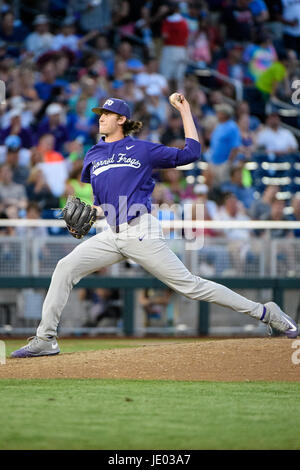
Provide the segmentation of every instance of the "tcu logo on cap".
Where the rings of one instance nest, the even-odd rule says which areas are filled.
[[[105,100],[107,101],[103,104],[106,105],[111,106],[113,104],[113,100]]]

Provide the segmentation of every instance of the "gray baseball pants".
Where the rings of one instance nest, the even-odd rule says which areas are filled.
[[[251,301],[220,284],[193,275],[170,249],[165,240],[160,223],[156,218],[149,214],[144,214],[139,219],[135,219],[135,225],[122,224],[118,234],[109,226],[102,232],[81,243],[68,255],[59,261],[53,273],[50,286],[43,305],[42,319],[37,331],[38,337],[56,336],[58,326],[63,309],[66,304],[72,288],[84,277],[103,268],[128,258],[137,263],[176,292],[194,300],[201,300],[212,302],[259,319],[263,311],[263,304]]]

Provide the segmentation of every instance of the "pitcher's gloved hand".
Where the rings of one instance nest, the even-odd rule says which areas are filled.
[[[95,222],[97,213],[96,209],[80,200],[79,198],[73,196],[69,196],[65,206],[62,210],[62,217],[65,221],[67,225],[68,230],[74,238],[80,239],[88,233],[92,226]]]

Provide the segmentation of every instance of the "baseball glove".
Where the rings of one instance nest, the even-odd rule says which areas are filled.
[[[62,210],[62,217],[65,221],[68,229],[72,236],[78,239],[80,239],[87,234],[96,220],[96,216],[97,212],[96,209],[80,200],[79,198],[73,196],[69,196],[65,206]]]

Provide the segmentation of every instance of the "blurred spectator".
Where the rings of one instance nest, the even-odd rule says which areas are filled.
[[[51,49],[52,45],[53,37],[49,30],[49,20],[47,16],[42,14],[36,16],[33,22],[34,32],[28,35],[25,42],[25,47],[29,54],[31,54],[35,60],[40,56]]]
[[[48,133],[41,136],[38,142],[37,149],[41,156],[41,162],[51,163],[52,162],[59,162],[64,160],[64,158],[62,154],[56,151],[55,150],[55,137],[51,134]]]
[[[98,77],[105,77],[107,76],[107,72],[105,64],[100,58],[99,55],[93,52],[85,52],[83,56],[84,67],[80,68],[79,72],[78,73],[78,78],[80,78],[85,75],[89,76],[89,77],[98,79]]]
[[[273,40],[277,40],[281,41],[283,32],[283,26],[281,22],[282,10],[283,6],[282,4],[282,0],[264,0],[268,8],[269,14],[269,20],[264,26],[269,32]]]
[[[194,118],[196,127],[199,128],[200,126],[200,121],[203,117],[203,111],[202,107],[207,103],[207,99],[206,95],[203,90],[200,90],[198,80],[196,76],[192,74],[186,74],[184,84],[184,94],[190,105],[191,111]]]
[[[50,100],[54,100],[60,94],[67,84],[64,80],[57,78],[57,72],[54,59],[52,54],[52,58],[49,57],[49,59],[40,65],[40,76],[38,80],[35,84],[35,88],[37,92],[40,99],[45,101]]]
[[[115,53],[113,49],[109,46],[111,46],[108,40],[108,37],[104,34],[98,34],[94,41],[95,45],[94,49],[95,49],[94,53],[102,60],[106,67],[106,62],[112,62]]]
[[[31,153],[27,149],[23,149],[23,154],[21,147],[21,140],[18,136],[10,135],[5,139],[5,145],[7,149],[5,161],[9,164],[13,173],[13,182],[24,185],[29,175],[29,166]],[[24,157],[24,151],[29,153],[26,156],[26,161],[25,158],[22,162],[22,157]]]
[[[291,217],[291,220],[298,221],[300,221],[300,199],[299,194],[296,194],[292,199],[291,205],[293,209],[293,213]],[[295,229],[293,233],[295,237],[299,238],[300,236],[300,229]]]
[[[236,45],[229,49],[225,58],[220,60],[217,65],[217,71],[228,78],[242,82],[244,81],[244,69],[241,60],[243,48],[240,46]],[[220,78],[218,78],[218,82],[223,88],[224,94],[228,95],[234,98],[235,94],[235,89],[234,85],[226,83]],[[229,92],[227,91],[229,88]]]
[[[258,78],[277,60],[277,54],[274,46],[270,39],[270,36],[266,32],[262,32],[256,36],[255,42],[248,45],[245,50],[243,56],[243,60],[247,67],[247,78],[250,82],[255,83]]]
[[[250,116],[244,112],[239,118],[237,123],[240,131],[241,139],[241,145],[239,148],[239,153],[243,156],[245,160],[251,160],[252,154],[256,148],[256,134],[250,130]]]
[[[61,48],[56,54],[55,64],[56,66],[57,79],[61,81],[66,83],[73,82],[77,79],[77,72],[78,74],[77,68],[73,66],[75,59],[75,54],[71,50],[66,48]]]
[[[249,0],[237,0],[234,2],[227,2],[230,4],[226,5],[222,10],[221,23],[226,24],[226,32],[227,38],[237,41],[244,42],[252,40],[254,32],[254,17],[252,12],[249,6]]]
[[[199,5],[196,1],[192,1],[187,3],[187,11],[185,12],[181,11],[183,17],[186,21],[187,22],[189,35],[188,39],[189,45],[193,45],[196,39],[197,34],[199,31],[200,21],[200,17],[202,12],[199,12]]]
[[[85,43],[96,37],[100,32],[92,30],[85,35],[81,37],[77,34],[76,29],[76,22],[75,18],[71,16],[64,19],[61,24],[61,32],[54,37],[52,44],[52,49],[58,51],[66,48],[70,50],[75,53],[79,51]]]
[[[250,187],[244,187],[242,179],[242,166],[238,166],[231,168],[230,173],[230,181],[225,182],[221,185],[221,189],[224,193],[229,192],[235,195],[238,200],[242,202],[244,207],[249,210],[254,200],[254,189]]]
[[[152,203],[157,205],[166,204],[172,205],[173,201],[173,196],[170,190],[164,183],[159,183],[158,181],[155,186],[152,195]]]
[[[67,134],[70,141],[82,136],[84,143],[89,142],[89,137],[91,128],[95,121],[94,117],[90,118],[86,115],[87,113],[87,99],[84,97],[80,97],[77,102],[75,111],[70,111],[67,116]]]
[[[60,104],[56,103],[51,103],[46,109],[46,116],[43,120],[38,127],[37,132],[37,140],[41,137],[46,134],[53,134],[55,141],[54,148],[57,152],[64,153],[64,147],[66,143],[69,139],[68,133],[66,125],[62,123],[62,115],[64,110]]]
[[[146,110],[149,114],[151,118],[152,126],[154,125],[154,122],[156,122],[156,128],[166,124],[167,122],[170,111],[170,108],[165,98],[161,95],[160,88],[156,85],[150,85],[146,90]]]
[[[250,216],[253,220],[265,220],[270,217],[271,209],[271,204],[275,198],[276,194],[279,190],[279,187],[274,185],[266,186],[262,195],[262,196],[254,200],[248,212]]]
[[[114,77],[116,80],[116,64],[120,61],[124,63],[124,68],[121,75],[124,75],[127,71],[132,73],[137,74],[143,71],[144,66],[142,62],[134,53],[132,45],[128,41],[124,40],[119,44],[117,54],[112,58],[114,59],[106,61],[106,66],[110,77]]]
[[[167,125],[165,130],[162,135],[161,139],[161,143],[168,146],[172,141],[177,140],[184,140],[184,130],[183,130],[181,117],[179,113],[172,113],[169,117]]]
[[[23,42],[27,35],[28,31],[26,27],[21,24],[15,26],[15,17],[12,11],[8,10],[3,13],[1,17],[0,34],[0,38],[7,43],[7,50],[9,54],[16,58],[20,57],[21,50],[23,46]]]
[[[215,216],[215,220],[234,221],[245,221],[250,219],[245,213],[242,203],[238,201],[237,197],[231,193],[225,193],[223,197],[223,203],[217,214]],[[246,229],[234,228],[229,229],[231,230],[224,230],[224,234],[228,239],[233,240],[246,240],[250,238],[250,230]]]
[[[282,127],[280,118],[278,112],[273,112],[269,114],[266,120],[266,127],[258,133],[257,138],[257,147],[262,150],[275,155],[279,156],[297,151],[299,146],[295,137],[291,131]]]
[[[6,237],[11,236],[15,236],[15,228],[11,226],[6,226],[8,227],[2,226],[0,226],[0,238],[1,236]],[[4,210],[0,210],[0,219],[10,219]],[[3,254],[2,249],[3,251],[3,245],[1,244],[2,245],[0,251],[0,258],[3,258]],[[4,255],[5,257],[5,252]]]
[[[196,199],[193,191],[193,187],[187,183],[186,179],[181,171],[175,168],[169,168],[171,169],[162,170],[161,174],[162,174],[163,185],[169,190],[172,196],[172,200],[176,203],[180,203],[188,199]]]
[[[166,79],[163,75],[158,72],[158,60],[155,58],[150,58],[145,65],[145,70],[139,73],[135,77],[135,81],[136,85],[144,92],[150,85],[159,86],[161,94],[167,95],[169,90],[168,87],[168,83]]]
[[[135,106],[138,102],[143,100],[144,96],[143,92],[138,88],[136,86],[134,80],[134,75],[130,73],[128,73],[123,76],[123,86],[121,89],[119,94],[120,98],[126,100],[126,101],[130,108],[133,113]]]
[[[187,22],[180,13],[179,4],[173,3],[170,11],[170,15],[165,18],[162,25],[162,37],[164,42],[161,55],[160,66],[160,70],[171,85],[171,90],[180,90],[183,86],[183,81],[186,68],[187,60],[188,30]]]
[[[75,19],[72,17],[66,17],[61,24],[61,30],[59,34],[56,34],[54,38],[53,37],[52,48],[54,50],[59,50],[65,47],[71,50],[76,53],[79,48],[79,37],[76,33]]]
[[[20,136],[21,141],[21,146],[28,149],[32,147],[33,143],[32,131],[27,128],[22,127],[21,118],[22,110],[19,108],[14,108],[9,112],[10,124],[9,126],[3,129],[0,133],[0,143],[3,144],[6,138],[10,135]]]
[[[81,301],[85,301],[89,303],[88,314],[88,318],[82,327],[111,326],[116,326],[122,315],[122,304],[120,298],[120,293],[118,289],[112,289],[99,288],[95,289],[79,289],[79,298]]]
[[[100,100],[106,97],[106,94],[97,83],[97,82],[94,78],[87,76],[82,76],[79,81],[79,87],[73,95],[68,102],[69,107],[71,111],[75,110],[77,102],[80,98],[86,99],[86,107],[85,111],[86,117],[90,118],[95,120],[95,114],[91,111],[93,107],[98,106]]]
[[[202,109],[204,116],[210,115],[214,115],[215,117],[215,106],[220,104],[224,104],[225,100],[223,95],[221,91],[217,90],[212,90],[208,93],[207,102],[202,105]]]
[[[213,15],[204,7],[200,13],[200,30],[205,33],[209,42],[209,48],[212,56],[218,56],[220,53],[223,46],[223,39],[221,29],[219,23],[219,16],[213,20]],[[205,5],[204,1],[202,5]],[[207,1],[206,4],[207,6]]]
[[[246,101],[242,101],[237,103],[236,108],[236,117],[238,122],[240,119],[244,114],[248,116],[249,120],[249,131],[254,131],[254,132],[258,131],[261,125],[261,123],[260,119],[256,116],[250,114],[250,107],[248,102]]]
[[[17,88],[15,91],[15,95],[21,96],[23,103],[25,107],[19,104],[15,107],[21,107],[22,111],[21,121],[23,127],[27,127],[30,122],[24,123],[24,119],[26,116],[26,110],[30,110],[33,114],[40,110],[42,103],[35,88],[35,74],[33,66],[25,63],[20,65],[18,69],[18,75],[19,76],[15,77],[17,84]],[[12,102],[13,98],[9,101]],[[11,107],[14,108],[14,106]]]
[[[257,99],[260,99],[265,104],[271,97],[275,96],[279,86],[281,82],[287,78],[288,56],[285,51],[280,51],[278,54],[278,59],[270,65],[270,67],[260,74],[255,83],[256,89],[260,92],[260,97],[258,93]]]
[[[38,143],[37,149],[38,153],[42,156],[42,160],[38,164],[42,171],[46,181],[49,186],[51,191],[54,196],[58,197],[62,195],[64,191],[65,185],[68,175],[68,171],[67,162],[62,155],[54,150],[55,140],[53,134],[46,134],[41,137]]]
[[[60,199],[60,207],[64,207],[66,202],[66,198],[69,196],[74,196],[79,198],[87,204],[92,205],[94,200],[92,187],[91,184],[81,182],[81,176],[83,165],[82,161],[77,161],[73,163],[73,168],[67,181],[66,180],[65,190],[63,195]]]
[[[146,289],[141,291],[138,297],[138,302],[143,308],[145,315],[145,327],[156,326],[168,326],[168,319],[167,308],[170,304],[173,292],[169,289],[165,289],[161,290],[157,289]]]
[[[78,136],[75,140],[71,141],[66,145],[68,154],[67,160],[69,165],[73,162],[77,161],[78,160],[83,160],[85,152],[83,142],[82,136]],[[89,144],[88,149],[91,148]],[[98,126],[97,128],[97,134],[98,132]]]
[[[284,200],[274,198],[271,204],[271,209],[269,217],[265,220],[276,221],[285,221],[289,220],[289,217],[284,214],[285,202]],[[291,234],[290,230],[285,229],[281,229],[277,228],[279,229],[274,229],[270,230],[270,234],[271,238],[282,238],[288,236],[286,235],[291,235]]]
[[[47,184],[43,173],[39,166],[34,166],[31,170],[27,181],[25,186],[28,200],[32,202],[36,202],[41,210],[46,209],[58,208],[58,199],[52,193],[48,184]]]
[[[7,154],[11,151],[18,153],[18,165],[26,167],[30,166],[31,154],[31,150],[20,147],[22,143],[20,137],[15,135],[9,135],[5,140],[3,146],[0,146],[0,164],[6,161]]]
[[[159,57],[161,53],[162,43],[163,42],[161,32],[162,28],[162,24],[164,20],[170,13],[170,9],[169,4],[162,4],[160,0],[152,0],[150,8],[150,23],[153,41],[154,41],[155,52],[154,55]]]
[[[16,229],[16,235],[20,237],[31,238],[42,238],[47,236],[48,232],[46,227],[33,227],[17,226]],[[33,220],[39,220],[41,217],[41,212],[39,206],[36,202],[29,202],[26,209],[26,219]]]
[[[9,164],[5,163],[0,166],[0,199],[5,206],[13,204],[16,208],[21,209],[25,208],[27,204],[27,198],[24,186],[13,181],[13,172]]]
[[[0,40],[0,64],[4,65],[8,65],[8,66],[14,62],[14,60],[12,56],[9,52],[8,50],[7,43],[1,39]]]
[[[204,214],[205,220],[213,220],[216,215],[218,211],[217,205],[215,201],[209,199],[209,189],[208,185],[204,184],[196,184],[194,187],[194,194],[196,195],[195,204],[204,204]],[[211,229],[205,229],[204,232],[205,235],[214,236],[216,235],[216,231]]]
[[[217,113],[218,121],[219,122],[212,133],[211,138],[209,163],[213,165],[213,170],[215,174],[215,184],[226,181],[229,175],[229,169],[236,157],[241,143],[241,137],[239,129],[233,118],[233,109],[230,105],[224,104],[220,104],[215,107]]]
[[[266,3],[262,0],[251,0],[248,4],[251,11],[254,19],[256,23],[261,23],[266,22],[269,18],[269,14],[268,9]]]
[[[103,33],[111,24],[111,2],[108,0],[73,0],[69,4],[69,13],[78,18],[79,18],[79,24],[81,28],[84,32],[88,32],[93,30],[97,30]]]
[[[300,3],[296,0],[282,0],[282,13],[279,17],[283,25],[284,40],[284,44],[287,49],[291,49],[297,52],[299,59],[300,50]]]
[[[210,64],[212,60],[212,56],[209,37],[206,31],[200,26],[198,30],[193,33],[193,39],[189,41],[188,52],[188,56],[191,61],[194,62],[194,65],[200,67],[206,64]]]
[[[140,16],[137,18],[133,16],[135,23],[135,33],[137,37],[141,38],[144,48],[145,53],[145,57],[150,57],[155,55],[155,50],[152,31],[151,28],[150,4],[146,2],[144,6],[142,6],[140,12]],[[136,2],[130,2],[130,5],[132,5]],[[139,1],[137,0],[137,4]]]

